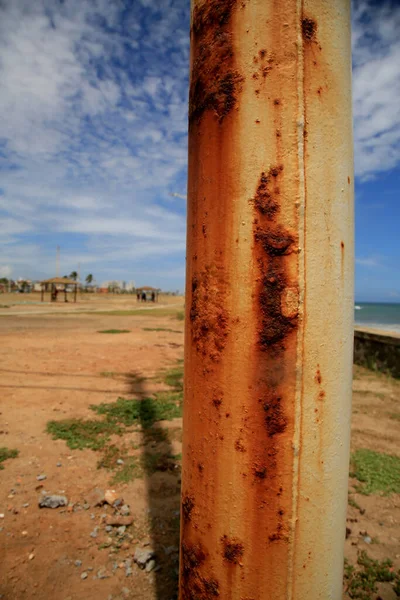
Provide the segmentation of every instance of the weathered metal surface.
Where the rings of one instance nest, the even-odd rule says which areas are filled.
[[[347,482],[352,350],[353,191],[350,83],[350,0],[251,0],[194,0],[192,5],[189,152],[186,350],[180,594],[181,600],[235,599],[239,600],[340,599]]]

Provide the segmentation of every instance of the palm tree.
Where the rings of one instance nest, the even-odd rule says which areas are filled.
[[[78,273],[76,271],[72,271],[69,276],[69,277],[75,281],[76,281],[78,277]]]
[[[88,274],[86,278],[86,282],[89,286],[91,284],[93,280],[93,276],[92,274]]]

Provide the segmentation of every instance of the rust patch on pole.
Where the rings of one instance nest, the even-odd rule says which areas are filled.
[[[232,14],[236,7],[237,0],[210,0],[201,4],[196,4],[193,11],[191,33],[193,53],[193,61],[189,100],[189,122],[199,121],[205,111],[212,110],[221,122],[235,106],[243,78],[235,67],[231,22]]]
[[[330,148],[345,138],[351,127],[349,96],[343,118],[340,112],[343,73],[349,65],[349,0],[336,0],[335,9],[320,0],[253,0],[192,0],[190,105],[189,112],[188,250],[187,257],[184,439],[182,486],[180,600],[308,600],[312,598],[339,600],[340,567],[331,563],[332,546],[340,556],[342,521],[327,506],[345,506],[345,468],[348,439],[343,433],[350,386],[350,338],[346,335],[352,288],[348,282],[351,265],[351,161],[347,142],[337,159]],[[341,494],[339,502],[332,503],[333,481]],[[329,350],[326,346],[325,329],[329,330]],[[316,529],[324,534],[314,543]],[[327,321],[329,314],[335,321],[335,329]],[[339,390],[339,369],[344,383]],[[346,205],[347,217],[340,216]]]

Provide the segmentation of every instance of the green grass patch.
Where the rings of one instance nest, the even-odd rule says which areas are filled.
[[[112,434],[121,434],[122,430],[115,422],[111,421],[85,420],[83,419],[67,419],[59,421],[49,421],[45,430],[55,439],[63,439],[71,449],[80,449],[89,448],[93,450],[101,450],[109,440]]]
[[[377,493],[381,493],[385,495],[393,493],[400,493],[400,457],[385,454],[366,449],[360,449],[353,453],[352,458],[352,466],[353,474],[362,484],[357,491],[366,495]]]
[[[162,332],[179,333],[177,334],[183,333],[182,331],[170,329],[171,328],[161,328],[163,327],[153,328],[146,327],[141,329],[143,329],[143,331],[154,332]]]
[[[117,461],[123,457],[123,450],[114,444],[106,446],[102,455],[97,464],[97,468],[104,468],[108,470],[112,470],[118,467]]]
[[[168,386],[172,387],[176,391],[183,391],[183,364],[176,367],[167,371],[164,376],[164,381]]]
[[[180,401],[180,397],[165,396],[161,394],[157,394],[155,398],[145,398],[141,400],[133,399],[118,398],[116,402],[110,403],[103,403],[99,405],[92,405],[90,408],[100,415],[105,416],[107,421],[128,427],[137,424],[141,424],[143,428],[149,427],[158,421],[173,419],[182,415],[182,411]]]
[[[0,470],[4,470],[4,466],[2,463],[7,460],[9,459],[16,458],[20,452],[16,449],[10,449],[6,447],[0,447]]]
[[[143,477],[144,472],[141,467],[139,459],[135,457],[124,457],[124,464],[115,474],[112,480],[112,484],[127,483],[135,479]]]
[[[389,415],[390,419],[398,421],[400,421],[400,413],[390,413]]]
[[[108,329],[110,330],[104,330],[98,331],[98,333],[105,334],[117,334],[130,333],[130,330]]]
[[[50,421],[47,425],[47,432],[55,439],[63,439],[71,449],[80,449],[89,448],[101,453],[97,466],[114,472],[112,483],[122,483],[155,471],[167,471],[176,472],[178,468],[177,460],[181,458],[144,451],[141,457],[127,456],[128,450],[124,445],[108,444],[112,435],[122,435],[131,428],[140,425],[143,431],[145,445],[169,441],[168,433],[151,426],[158,421],[169,420],[182,416],[183,392],[183,364],[162,373],[162,380],[170,387],[169,391],[159,392],[142,399],[128,399],[120,397],[114,402],[89,406],[101,419],[96,420],[74,419],[67,419],[59,421]],[[135,384],[146,379],[135,373],[118,373],[103,371],[100,376],[109,377],[123,376]],[[119,459],[123,460],[124,464],[118,464]]]
[[[400,589],[400,574],[393,571],[393,564],[391,560],[387,559],[380,561],[370,558],[366,552],[362,551],[358,556],[357,565],[353,566],[345,559],[344,580],[347,592],[351,599],[366,600],[370,600],[377,591],[377,583],[386,582],[393,582],[395,591],[397,595],[396,587]]]
[[[102,371],[101,373],[100,371],[100,376],[107,378],[113,378],[115,376],[115,372],[106,371]]]
[[[176,313],[176,319],[179,321],[184,321],[185,315],[183,311],[180,311]]]

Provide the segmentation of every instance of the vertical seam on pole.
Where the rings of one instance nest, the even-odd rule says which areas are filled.
[[[292,513],[290,537],[291,539],[288,565],[287,600],[293,600],[295,580],[294,576],[296,556],[296,534],[298,518],[302,426],[302,405],[304,392],[303,373],[305,318],[305,290],[306,286],[305,265],[306,211],[306,186],[305,163],[305,139],[304,134],[306,122],[306,107],[304,89],[304,53],[302,33],[302,18],[304,6],[304,0],[297,0],[296,12],[297,26],[297,121],[296,125],[297,133],[299,190],[298,195],[298,232],[299,248],[298,273],[300,326],[298,332],[296,366],[296,386],[294,414],[293,452]]]

